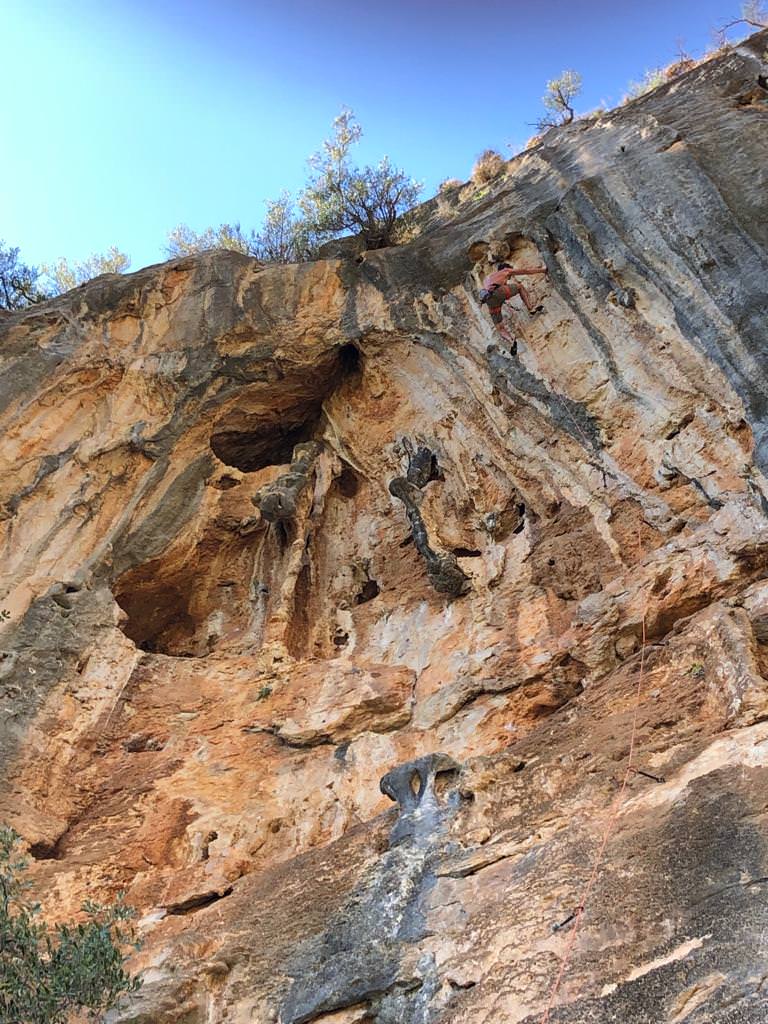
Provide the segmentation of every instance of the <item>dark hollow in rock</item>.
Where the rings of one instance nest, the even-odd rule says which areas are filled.
[[[284,465],[290,463],[293,450],[297,444],[308,439],[314,431],[317,423],[317,412],[309,418],[303,420],[273,424],[267,424],[251,431],[225,431],[213,434],[210,441],[211,448],[216,456],[224,463],[245,472],[254,472],[272,465]]]
[[[149,579],[140,579],[137,573],[133,573],[120,580],[115,588],[115,600],[128,617],[121,627],[124,634],[145,652],[182,657],[195,656],[195,636],[198,624],[190,613],[189,607],[191,592],[179,583],[163,580],[153,585]]]
[[[306,387],[311,392],[301,401],[283,410],[277,421],[243,413],[236,413],[236,421],[226,420],[215,428],[210,439],[211,449],[221,462],[245,472],[254,472],[269,466],[280,466],[290,463],[294,448],[300,443],[309,441],[316,433],[321,416],[323,401],[350,378],[359,378],[362,368],[360,352],[354,344],[345,344],[337,350],[330,365],[323,371],[319,370]]]
[[[360,487],[360,482],[358,476],[348,465],[344,464],[341,472],[336,481],[336,485],[342,496],[348,499],[354,498],[358,494]]]
[[[123,742],[123,749],[128,753],[158,752],[164,749],[165,741],[157,736],[145,733],[139,733],[131,736]]]
[[[355,605],[360,605],[369,602],[379,595],[380,588],[376,580],[369,579],[364,582],[355,598]]]
[[[340,348],[338,358],[340,371],[342,376],[346,377],[358,374],[362,371],[362,362],[360,350],[353,343],[348,343]]]
[[[29,853],[34,860],[55,860],[60,858],[60,851],[57,843],[52,843],[44,840],[31,844],[29,848]]]
[[[230,886],[220,893],[215,891],[199,895],[193,896],[187,899],[171,905],[165,909],[168,915],[183,915],[200,910],[232,894],[234,888]]]

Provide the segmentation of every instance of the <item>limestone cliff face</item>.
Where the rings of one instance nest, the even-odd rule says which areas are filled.
[[[24,834],[47,905],[73,915],[85,894],[108,899],[122,888],[141,915],[143,991],[111,1020],[138,1023],[485,1024],[540,1020],[573,932],[566,921],[580,902],[624,774],[639,689],[633,773],[576,937],[551,1021],[759,1022],[768,1016],[768,488],[768,69],[765,33],[611,115],[550,134],[487,190],[433,214],[414,243],[353,258],[274,268],[222,251],[94,281],[52,302],[0,320],[3,547],[0,640],[2,817]],[[531,286],[546,311],[533,319],[517,309],[518,360],[501,350],[475,292],[494,251],[550,271]]]

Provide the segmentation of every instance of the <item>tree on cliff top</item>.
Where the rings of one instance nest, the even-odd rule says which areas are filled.
[[[313,243],[306,225],[295,213],[293,202],[288,192],[283,192],[278,198],[267,202],[267,211],[261,230],[245,233],[238,224],[223,224],[196,232],[183,223],[169,232],[165,249],[168,256],[172,258],[218,249],[226,249],[252,256],[267,262],[286,263],[295,262],[312,257]]]
[[[125,272],[130,265],[130,258],[113,245],[103,254],[94,253],[87,259],[81,262],[71,262],[62,257],[53,264],[43,265],[41,269],[52,295],[58,295],[70,290],[102,274]]]
[[[101,907],[89,901],[83,905],[87,921],[74,925],[59,924],[52,929],[38,918],[40,907],[26,898],[28,884],[23,878],[26,863],[17,850],[19,837],[13,830],[3,827],[0,831],[0,1024],[64,1024],[75,1010],[104,1011],[117,1005],[122,995],[136,991],[142,982],[125,972],[123,948],[135,945],[132,934],[126,924],[135,913],[120,901],[111,907]]]
[[[415,204],[423,186],[391,164],[386,156],[377,165],[358,168],[349,161],[349,151],[362,137],[362,129],[351,110],[343,109],[333,122],[333,134],[309,162],[314,175],[298,200],[309,232],[321,239],[331,239],[349,231],[360,232],[368,249],[381,248],[392,244],[396,220]]]
[[[267,212],[261,230],[254,237],[254,255],[267,262],[290,263],[314,258],[318,243],[318,239],[308,223],[296,212],[293,200],[289,192],[283,191],[278,198],[267,202]]]
[[[768,28],[768,9],[761,0],[749,0],[742,4],[740,16],[729,21],[721,26],[718,30],[718,43],[725,46],[727,31],[732,28],[743,26],[750,30]]]
[[[196,232],[185,224],[181,224],[168,233],[165,249],[168,256],[174,258],[216,249],[226,249],[253,256],[252,249],[253,232],[247,236],[238,224],[230,224],[224,223],[215,228],[209,227],[200,232]]]
[[[539,131],[571,123],[575,117],[575,113],[572,103],[576,96],[581,92],[582,84],[582,76],[574,70],[565,70],[559,77],[548,82],[546,87],[547,91],[542,99],[543,106],[551,113],[540,118],[535,125]]]
[[[19,247],[6,247],[0,239],[0,309],[17,310],[44,299],[46,295],[38,288],[39,270],[24,263],[20,257]]]

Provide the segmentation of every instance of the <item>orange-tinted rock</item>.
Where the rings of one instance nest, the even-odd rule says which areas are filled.
[[[143,991],[111,1020],[138,1023],[477,1024],[540,1020],[572,937],[573,920],[607,831],[612,826],[550,1021],[762,1022],[766,918],[765,782],[768,775],[768,527],[766,373],[765,111],[751,97],[765,71],[763,34],[592,124],[576,123],[527,150],[484,195],[421,211],[422,235],[400,248],[277,268],[221,251],[103,279],[0,321],[3,583],[0,634],[0,817],[22,832],[41,899],[59,917],[75,915],[84,896],[107,900],[124,888],[141,915]],[[544,259],[551,274],[532,285],[546,312],[532,320],[517,309],[518,360],[502,351],[475,292],[490,243],[529,265]],[[417,533],[462,585],[440,589]],[[388,487],[405,479],[421,526]],[[431,453],[428,471],[412,470],[419,448]],[[619,807],[634,727],[633,764]]]

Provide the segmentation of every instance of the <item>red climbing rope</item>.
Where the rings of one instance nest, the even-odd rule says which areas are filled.
[[[627,765],[620,790],[613,802],[610,815],[594,863],[591,875],[582,894],[575,916],[559,971],[552,987],[547,1005],[541,1018],[541,1024],[548,1024],[551,1013],[555,1005],[564,976],[569,964],[582,919],[601,867],[607,845],[617,821],[630,775],[633,770],[633,760],[642,687],[645,668],[646,634],[646,617],[644,611],[642,622],[642,642],[639,673],[636,691]]]

